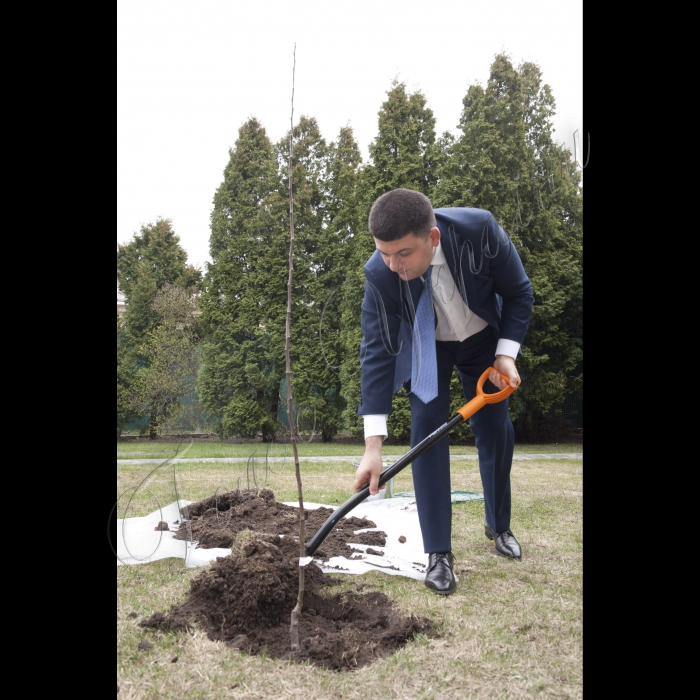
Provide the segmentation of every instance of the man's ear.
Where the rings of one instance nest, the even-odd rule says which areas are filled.
[[[440,241],[440,231],[438,227],[433,227],[430,232],[429,237],[431,241],[432,247],[437,247]]]

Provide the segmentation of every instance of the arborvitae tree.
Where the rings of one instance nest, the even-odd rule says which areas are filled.
[[[340,316],[338,309],[342,294],[337,292],[343,283],[348,246],[356,230],[356,180],[360,154],[349,128],[341,129],[338,141],[328,146],[322,137],[315,119],[302,116],[294,129],[292,164],[295,233],[293,295],[296,300],[292,314],[293,338],[291,353],[293,371],[292,388],[296,409],[297,428],[308,434],[312,431],[320,433],[323,441],[330,441],[338,430],[341,407],[339,367],[343,349],[340,340]],[[283,187],[288,187],[289,133],[279,143],[277,149]]]
[[[211,259],[200,304],[202,315],[200,319],[206,338],[202,348],[203,362],[198,381],[198,394],[208,411],[221,417],[217,430],[221,436],[238,435],[252,438],[261,433],[264,440],[273,440],[278,428],[279,389],[285,370],[284,351],[287,263],[289,234],[285,224],[286,194],[281,184],[275,150],[264,129],[256,119],[252,118],[241,127],[224,173],[224,180],[215,193],[211,218],[210,255]]]
[[[517,219],[513,225],[522,246],[519,251],[532,282],[535,295],[532,318],[523,350],[522,376],[529,378],[514,405],[520,412],[515,423],[516,429],[523,438],[531,435],[546,418],[554,404],[560,402],[567,391],[582,385],[583,301],[583,200],[579,173],[569,151],[554,143],[551,119],[555,112],[555,102],[549,86],[542,84],[542,75],[538,66],[528,62],[519,66],[524,102],[524,119],[531,176],[528,183],[520,183],[517,193]]]
[[[295,404],[295,429],[308,433],[315,430],[322,433],[328,441],[337,430],[337,419],[327,396],[334,383],[334,377],[324,362],[318,343],[318,328],[327,270],[332,260],[335,241],[326,234],[324,185],[328,148],[315,119],[301,116],[293,134],[292,169],[292,190],[294,205],[294,272],[292,286],[293,305],[291,323],[293,330],[290,354],[292,370],[292,393]],[[277,144],[277,153],[283,190],[289,192],[289,153],[290,135],[288,132]],[[287,211],[285,232],[290,230]]]
[[[117,246],[117,273],[120,289],[124,293],[126,304],[121,332],[118,331],[118,357],[122,357],[121,370],[118,374],[118,395],[124,396],[124,390],[138,369],[148,364],[148,360],[140,351],[148,335],[155,327],[158,321],[158,315],[153,306],[157,292],[168,283],[176,285],[190,293],[194,293],[201,281],[201,272],[187,263],[187,254],[180,245],[178,236],[174,233],[171,219],[158,218],[155,224],[144,224],[130,243]],[[153,427],[149,435],[153,440],[157,435],[157,430]],[[118,408],[118,431],[121,424]]]
[[[220,433],[253,436],[261,431],[264,439],[273,439],[280,426],[277,418],[284,373],[284,327],[289,238],[288,206],[285,197],[288,181],[289,133],[274,147],[259,122],[252,120],[242,126],[223,181],[215,197],[212,219],[211,260],[202,301],[202,324],[205,330],[204,362],[199,381],[199,393],[207,408],[221,414]],[[337,367],[342,347],[338,337],[339,315],[335,310],[339,301],[329,298],[342,283],[348,242],[356,230],[355,179],[360,156],[350,129],[342,129],[337,143],[326,145],[315,119],[302,116],[294,129],[292,164],[295,229],[292,326],[295,332],[291,350],[297,426],[305,432],[315,429],[327,441],[338,432],[340,405],[340,384]],[[318,333],[323,328],[323,353]]]
[[[345,294],[345,278],[349,253],[358,228],[357,184],[361,155],[350,127],[342,127],[336,140],[328,146],[322,182],[323,212],[323,224],[318,233],[318,252],[312,253],[313,274],[311,280],[311,295],[314,299],[313,311],[310,315],[315,346],[309,356],[313,361],[317,390],[314,395],[317,408],[317,428],[325,442],[329,440],[338,432],[343,405],[341,395],[341,379],[340,372],[344,351],[341,333],[341,307]],[[293,184],[298,183],[294,174]]]
[[[519,365],[524,384],[511,398],[511,411],[517,431],[523,436],[545,417],[552,405],[561,400],[567,386],[567,379],[580,363],[582,335],[582,200],[578,175],[572,167],[571,154],[553,143],[551,118],[556,106],[549,86],[542,85],[541,72],[534,63],[525,63],[516,70],[504,54],[495,57],[486,89],[474,84],[468,89],[460,122],[462,133],[450,149],[448,160],[442,165],[433,199],[435,206],[467,206],[487,209],[494,214],[517,248],[532,282],[535,296],[532,318]]]
[[[371,189],[369,194],[372,202],[384,192],[400,187],[415,189],[428,194],[434,185],[436,175],[432,160],[437,156],[434,147],[436,139],[435,130],[435,120],[432,110],[426,107],[426,97],[419,91],[408,94],[405,84],[394,80],[378,115],[378,135],[369,147],[371,165],[366,168],[367,182]]]
[[[325,357],[336,377],[334,400],[338,411],[338,420],[344,423],[341,417],[347,407],[343,395],[344,378],[348,381],[346,357],[348,349],[348,331],[356,332],[355,319],[351,319],[351,329],[346,324],[348,318],[344,311],[348,305],[355,306],[352,302],[355,288],[347,282],[354,272],[351,267],[352,255],[361,225],[360,214],[359,185],[362,161],[360,150],[350,127],[344,127],[340,131],[337,141],[331,144],[328,175],[326,182],[327,214],[328,229],[338,237],[340,243],[336,248],[336,262],[329,272],[322,320],[323,325],[318,328]],[[353,360],[356,367],[357,348],[352,347]]]
[[[358,224],[358,193],[357,189],[361,157],[360,151],[351,126],[341,127],[337,140],[330,143],[324,186],[324,191],[326,218],[326,228],[340,243],[341,256],[347,255],[348,243],[356,236]],[[336,264],[333,268],[344,267]],[[341,282],[342,278],[338,276],[337,281]],[[343,257],[337,262],[342,263]]]
[[[530,177],[530,164],[526,150],[523,111],[523,99],[520,76],[504,54],[495,57],[486,89],[478,85],[471,85],[463,101],[463,109],[459,124],[461,136],[450,148],[448,159],[442,163],[432,200],[435,207],[467,206],[483,208],[492,212],[504,228],[508,229],[517,209],[515,194],[520,180],[527,181]]]
[[[343,409],[342,418],[344,426],[355,436],[361,436],[363,432],[363,420],[356,414],[359,403],[361,382],[361,365],[360,350],[362,337],[361,318],[365,279],[363,267],[375,247],[368,229],[368,216],[371,206],[365,172],[371,166],[366,166],[359,171],[357,183],[357,213],[358,225],[356,234],[348,242],[345,276],[343,287],[343,295],[339,307],[341,335],[343,350],[340,366],[341,394]]]
[[[144,262],[148,271],[148,277],[154,282],[157,289],[161,289],[168,282],[187,290],[193,290],[201,281],[201,272],[187,263],[187,254],[180,244],[180,239],[173,230],[171,220],[159,217],[154,224],[144,224],[130,243],[117,246],[117,263],[119,287],[124,294],[127,302],[127,314],[129,304],[134,292],[135,285],[144,278]]]
[[[355,434],[362,434],[362,422],[356,414],[359,398],[361,377],[359,351],[361,339],[361,306],[365,282],[363,266],[374,250],[374,243],[368,228],[368,216],[373,202],[382,194],[392,189],[403,187],[419,190],[429,196],[435,184],[440,156],[436,143],[435,120],[432,111],[426,105],[426,99],[420,91],[408,93],[405,84],[394,80],[378,115],[378,135],[369,147],[370,163],[362,170],[359,185],[359,231],[354,240],[345,284],[346,290],[343,306],[343,334],[346,351],[342,369],[343,395],[346,405],[344,414],[345,422]],[[401,390],[394,398],[394,411],[389,420],[390,437],[404,438],[409,425],[406,419],[408,399]]]

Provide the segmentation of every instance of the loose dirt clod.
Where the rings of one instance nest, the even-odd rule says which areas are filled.
[[[231,556],[219,557],[191,581],[187,600],[166,613],[157,613],[139,623],[143,627],[182,632],[198,626],[206,630],[209,637],[251,654],[264,650],[272,658],[312,663],[336,670],[347,670],[360,667],[394,652],[413,639],[414,633],[431,631],[429,619],[402,615],[385,595],[379,592],[360,593],[352,591],[332,595],[324,589],[338,581],[313,564],[306,566],[304,604],[299,625],[300,650],[291,652],[289,627],[291,611],[295,605],[298,591],[298,560],[299,554],[297,509],[277,502],[269,488],[258,492],[231,492],[188,505],[183,515],[190,518],[180,525],[176,538],[198,540],[198,546],[225,546],[232,549]],[[371,521],[353,517],[344,519],[316,553],[316,557],[351,556],[347,538],[363,544],[385,544],[386,533],[374,532],[354,534],[354,530],[377,527]],[[332,509],[309,510],[304,532],[309,539],[330,515]],[[226,541],[227,545],[208,543]]]

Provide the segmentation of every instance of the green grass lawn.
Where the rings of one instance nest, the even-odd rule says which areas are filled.
[[[183,569],[181,560],[168,559],[141,565],[117,567],[117,668],[118,698],[134,700],[307,697],[312,698],[407,698],[542,699],[582,698],[582,593],[583,557],[581,460],[515,461],[512,474],[513,502],[512,528],[523,547],[523,561],[517,562],[498,557],[483,533],[484,508],[481,500],[453,505],[453,546],[460,583],[457,592],[450,597],[434,596],[420,581],[374,572],[360,576],[340,576],[339,589],[363,582],[367,590],[381,590],[406,614],[425,615],[434,621],[438,635],[422,635],[397,653],[355,672],[341,673],[248,655],[208,639],[202,632],[174,634],[140,628],[137,622],[155,612],[163,612],[186,598],[190,581],[201,569]],[[134,496],[130,516],[154,511],[154,502],[170,503],[177,492],[185,500],[196,500],[239,485],[245,488],[251,475],[245,464],[196,463],[156,466],[117,464],[117,495]],[[306,462],[301,466],[305,501],[332,504],[345,501],[352,493],[352,463]],[[261,486],[270,486],[280,501],[297,501],[294,467],[291,463],[276,471],[257,470],[255,477]],[[456,490],[482,491],[476,461],[452,462],[452,487]],[[413,490],[410,467],[396,476],[396,490]],[[582,452],[580,444],[575,449],[550,446],[550,450],[527,448],[528,452]],[[151,648],[139,649],[140,641],[150,641]]]
[[[181,456],[184,450],[188,449],[186,458],[248,458],[252,456],[262,459],[266,456],[282,457],[286,455],[291,458],[293,453],[291,445],[254,443],[239,444],[226,442],[194,442],[190,445],[188,441],[174,442],[140,440],[138,441],[117,441],[117,459],[165,459],[175,456]],[[316,443],[308,443],[298,442],[297,447],[299,457],[346,456],[362,456],[364,446],[360,444]],[[516,444],[515,451],[519,453],[583,453],[583,445],[579,443],[542,444]],[[410,445],[386,445],[383,452],[387,455],[403,455],[410,449]],[[475,446],[455,445],[450,448],[452,454],[477,454]]]

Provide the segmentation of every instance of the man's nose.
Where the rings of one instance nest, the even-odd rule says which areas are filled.
[[[390,256],[389,259],[389,265],[390,269],[394,272],[398,272],[399,270],[399,260],[398,256]]]

